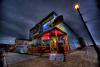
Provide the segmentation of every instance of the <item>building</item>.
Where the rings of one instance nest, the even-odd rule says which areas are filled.
[[[33,45],[37,47],[45,46],[46,47],[51,47],[47,49],[51,50],[49,51],[52,52],[56,52],[60,49],[58,49],[59,45],[63,45],[64,47],[65,53],[70,52],[68,51],[72,51],[78,48],[84,47],[84,45],[82,46],[80,42],[79,44],[79,38],[78,40],[79,36],[64,22],[63,17],[62,15],[58,16],[55,12],[53,12],[51,13],[41,21],[37,24],[31,29],[30,30],[30,40],[34,41],[33,42]]]
[[[30,46],[29,43],[30,41],[26,39],[16,39],[15,44],[15,52],[20,53],[27,53],[28,51],[28,46]]]

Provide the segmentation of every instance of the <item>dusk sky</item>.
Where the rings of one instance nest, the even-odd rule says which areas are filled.
[[[96,6],[96,0],[2,0],[0,3],[0,38],[6,37],[10,37],[19,38],[28,39],[29,37],[29,30],[36,24],[49,14],[50,12],[54,11],[59,15],[63,15],[64,19],[64,23],[65,22],[78,34],[83,37],[86,41],[90,41],[89,37],[83,24],[79,15],[77,11],[74,10],[74,4],[75,2],[79,2],[80,4],[80,12],[81,12],[85,22],[86,22],[87,25],[93,37],[97,44],[98,45],[100,45],[100,11]]]

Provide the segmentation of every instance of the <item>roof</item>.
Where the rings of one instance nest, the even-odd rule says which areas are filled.
[[[67,34],[67,33],[63,31],[56,27],[54,27],[51,29],[46,31],[35,36],[33,37],[40,37],[44,34],[51,31],[56,29],[57,30],[65,34]]]
[[[61,15],[59,16],[55,19],[53,23],[52,23],[54,28],[52,29],[55,29],[54,25],[56,25],[60,23],[61,22],[63,22],[75,35],[78,36],[78,34],[73,31],[70,26],[67,25],[63,20],[63,16]],[[32,31],[33,29],[33,32],[35,27],[38,27],[37,25],[42,24],[46,19],[54,14],[57,14],[55,12],[51,12],[49,15],[42,20],[37,24],[35,25],[37,26],[35,26],[29,31]],[[57,28],[55,28],[61,31],[62,33],[63,31]],[[34,36],[41,35],[39,33],[36,35]],[[45,33],[44,31],[43,33]],[[64,33],[65,33],[65,32],[64,31]]]
[[[44,18],[32,28],[31,27],[30,31],[36,27],[40,24],[41,24],[49,17],[55,14],[56,15],[57,15],[53,10],[49,15]]]

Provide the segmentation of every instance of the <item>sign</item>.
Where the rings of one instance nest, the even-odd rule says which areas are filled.
[[[64,58],[64,55],[63,54],[51,53],[49,57],[49,60],[54,61],[59,61],[63,62]]]
[[[51,53],[49,57],[49,60],[54,61],[56,60],[56,53]]]

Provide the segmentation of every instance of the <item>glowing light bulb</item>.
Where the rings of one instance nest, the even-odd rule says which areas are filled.
[[[79,4],[77,2],[74,7],[76,10],[79,9]]]

